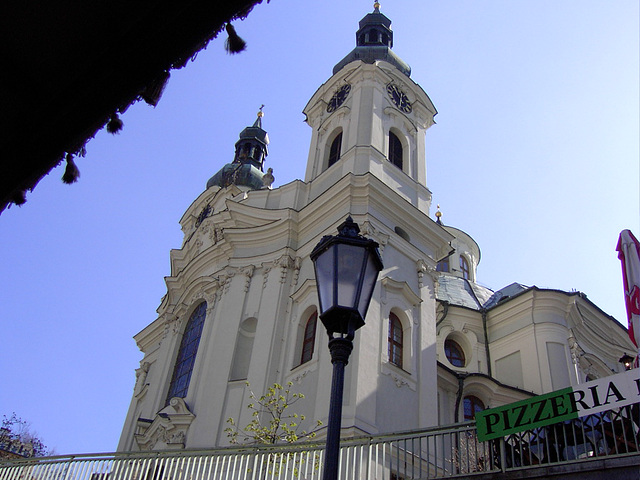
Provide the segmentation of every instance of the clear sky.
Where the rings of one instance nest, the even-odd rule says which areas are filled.
[[[257,6],[246,20],[235,25],[249,46],[244,53],[231,57],[223,51],[224,33],[182,70],[173,72],[162,100],[155,109],[139,102],[123,114],[124,130],[119,136],[100,132],[87,146],[87,158],[78,160],[81,180],[72,186],[61,184],[62,166],[43,179],[22,208],[13,207],[0,216],[0,305],[2,316],[0,387],[0,415],[14,412],[30,422],[46,443],[60,454],[115,451],[134,385],[134,371],[142,357],[131,337],[155,319],[169,272],[169,249],[180,248],[182,237],[178,220],[215,172],[232,159],[239,132],[254,121],[259,105],[266,104],[263,125],[272,140],[266,166],[274,168],[275,187],[303,177],[311,134],[301,111],[317,88],[331,76],[333,66],[354,47],[358,21],[372,10],[372,2],[276,0]],[[495,290],[514,282],[542,287],[584,291],[594,303],[626,324],[620,267],[615,250],[618,234],[625,227],[640,235],[639,158],[639,9],[637,0],[516,1],[512,0],[386,0],[381,9],[393,22],[395,52],[412,67],[412,78],[422,86],[438,109],[437,122],[427,133],[427,183],[435,205],[440,203],[444,223],[464,230],[477,241],[483,253],[477,280]]]

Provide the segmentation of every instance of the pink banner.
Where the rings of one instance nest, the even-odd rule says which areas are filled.
[[[640,346],[640,243],[629,230],[623,230],[620,234],[619,241],[617,246],[618,256],[622,264],[623,279],[625,299],[628,321],[628,328],[630,337],[633,343],[638,347]],[[638,362],[637,357],[639,352],[636,350],[636,367]]]

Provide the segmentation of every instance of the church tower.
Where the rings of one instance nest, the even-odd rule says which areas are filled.
[[[361,233],[379,242],[384,266],[375,289],[364,327],[359,330],[346,371],[342,427],[344,435],[377,434],[437,425],[436,297],[435,284],[437,263],[449,254],[454,236],[428,216],[432,196],[426,185],[425,134],[437,112],[428,96],[410,77],[410,67],[393,52],[391,22],[375,4],[374,11],[360,20],[355,49],[335,66],[331,78],[314,93],[304,110],[312,135],[305,178],[273,189],[272,170],[263,171],[269,142],[261,112],[253,125],[241,131],[233,160],[210,178],[203,193],[191,204],[180,221],[184,235],[182,248],[170,251],[171,275],[166,278],[167,292],[159,306],[157,319],[134,337],[143,355],[118,450],[157,450],[212,447],[228,444],[226,419],[232,417],[241,428],[251,420],[249,390],[260,396],[274,383],[294,382],[292,389],[306,396],[296,404],[296,413],[306,416],[306,430],[314,427],[316,419],[327,423],[332,369],[325,332],[317,318],[317,294],[310,252],[324,235],[333,234],[349,214],[360,225]]]

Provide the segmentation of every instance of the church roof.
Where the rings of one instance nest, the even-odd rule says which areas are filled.
[[[397,56],[391,49],[393,45],[393,33],[390,27],[391,23],[390,19],[380,12],[380,5],[376,2],[373,12],[366,15],[359,23],[359,29],[356,33],[356,47],[345,57],[340,62],[334,66],[333,73],[334,74],[353,61],[360,60],[365,63],[372,64],[379,60],[385,61],[393,65],[405,75],[410,76],[411,70],[410,66]]]
[[[476,310],[483,309],[494,293],[493,291],[463,278],[451,275],[443,274],[439,276],[437,283],[436,296],[437,300],[446,302],[453,305],[460,306]]]

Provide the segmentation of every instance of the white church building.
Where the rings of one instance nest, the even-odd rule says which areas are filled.
[[[275,383],[293,382],[292,389],[306,396],[295,407],[312,429],[317,419],[327,423],[332,370],[325,332],[317,316],[318,302],[311,252],[324,235],[336,234],[336,228],[351,214],[363,234],[379,243],[383,264],[363,328],[357,332],[346,373],[342,424],[344,436],[374,435],[455,423],[473,418],[475,411],[526,398],[624,370],[617,359],[634,349],[624,328],[582,294],[513,284],[494,292],[475,282],[481,249],[465,231],[443,224],[441,214],[433,208],[426,175],[425,138],[437,112],[426,92],[412,79],[410,67],[393,52],[391,21],[376,7],[360,21],[356,47],[334,67],[332,76],[316,91],[303,110],[312,133],[305,178],[274,188],[272,171],[266,167],[269,140],[259,112],[257,120],[240,133],[234,159],[213,176],[180,220],[184,236],[182,248],[170,251],[171,273],[156,319],[134,337],[143,357],[119,444],[118,451],[200,449],[229,445],[226,420],[232,416],[241,427],[251,420],[249,388],[259,395]]]

